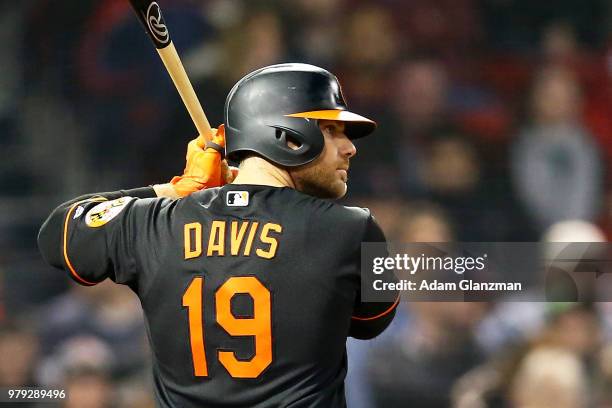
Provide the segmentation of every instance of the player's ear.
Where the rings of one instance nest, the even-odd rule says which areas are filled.
[[[298,150],[302,145],[302,143],[297,140],[293,138],[289,135],[287,133],[286,138],[286,143],[289,148],[293,150]]]

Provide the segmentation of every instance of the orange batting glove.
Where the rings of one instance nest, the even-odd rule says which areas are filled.
[[[202,189],[221,186],[231,182],[235,177],[237,173],[237,169],[229,167],[224,157],[225,142],[224,125],[220,125],[218,129],[212,129],[212,142],[207,143],[202,135],[189,142],[186,157],[186,167],[182,176],[174,176],[170,182],[174,188],[178,196],[183,197]]]

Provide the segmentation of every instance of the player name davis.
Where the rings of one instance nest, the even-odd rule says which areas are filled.
[[[196,222],[184,224],[184,260],[207,256],[255,256],[266,259],[271,259],[275,257],[279,246],[279,238],[283,230],[281,225],[269,222],[249,221],[237,221],[213,220],[209,226]]]

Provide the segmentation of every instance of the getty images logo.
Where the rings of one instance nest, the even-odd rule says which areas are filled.
[[[227,206],[237,207],[242,206],[247,206],[249,203],[249,191],[231,191],[226,193],[226,202]]]

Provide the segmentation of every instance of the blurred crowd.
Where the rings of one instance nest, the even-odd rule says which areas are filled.
[[[278,62],[306,62],[322,66],[339,75],[350,109],[376,119],[380,126],[374,136],[357,142],[358,153],[351,166],[347,204],[371,207],[390,240],[400,242],[492,241],[606,242],[612,233],[612,6],[609,0],[559,0],[552,2],[525,0],[161,0],[169,30],[212,125],[221,123],[224,99],[234,82],[253,69]],[[128,288],[106,283],[90,288],[77,287],[63,274],[44,265],[36,249],[36,232],[47,214],[60,202],[87,192],[115,190],[164,182],[182,171],[186,144],[197,133],[141,26],[126,0],[0,1],[0,36],[4,44],[0,67],[0,327],[0,386],[39,385],[64,387],[71,397],[66,407],[152,407],[148,352],[140,305]],[[349,341],[349,374],[346,391],[350,407],[612,407],[612,303],[528,303],[512,299],[498,303],[403,303],[392,327],[374,342]]]

